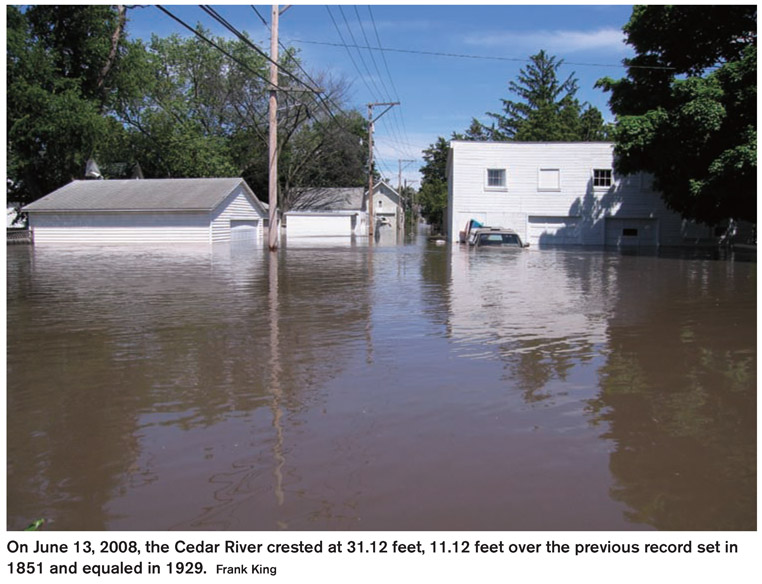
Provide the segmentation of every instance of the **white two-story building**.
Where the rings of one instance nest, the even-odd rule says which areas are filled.
[[[449,241],[456,242],[471,219],[486,225],[515,229],[531,246],[554,245],[636,245],[640,246],[679,245],[712,239],[712,228],[686,221],[666,207],[659,193],[653,190],[652,178],[646,174],[618,177],[613,170],[614,155],[612,143],[597,142],[553,143],[451,141],[448,163],[448,204],[445,227]]]

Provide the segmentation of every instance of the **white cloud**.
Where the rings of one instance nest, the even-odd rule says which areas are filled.
[[[468,36],[463,39],[466,44],[477,46],[501,49],[514,53],[528,51],[532,53],[544,50],[552,54],[564,54],[588,51],[602,51],[622,53],[628,50],[622,30],[615,28],[604,28],[592,31],[550,30],[526,32],[507,31],[481,34],[477,36]]]

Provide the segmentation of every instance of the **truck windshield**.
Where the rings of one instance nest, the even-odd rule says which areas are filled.
[[[486,233],[480,235],[480,239],[479,241],[480,245],[520,245],[518,236],[514,234]]]

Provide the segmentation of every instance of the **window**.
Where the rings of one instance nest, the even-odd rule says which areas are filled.
[[[560,191],[560,170],[553,168],[539,168],[538,185],[538,190],[543,191]]]
[[[486,187],[489,189],[503,189],[507,188],[506,169],[487,169],[486,182]]]
[[[636,228],[623,228],[622,232],[622,236],[627,237],[637,237],[638,235],[638,229]]]
[[[607,188],[612,186],[613,182],[613,174],[611,169],[593,169],[593,188]]]

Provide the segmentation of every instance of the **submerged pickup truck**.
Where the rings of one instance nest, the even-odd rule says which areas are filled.
[[[500,227],[492,227],[480,226],[468,231],[466,241],[469,246],[478,247],[499,247],[528,248],[529,244],[523,242],[518,234],[513,230]]]

